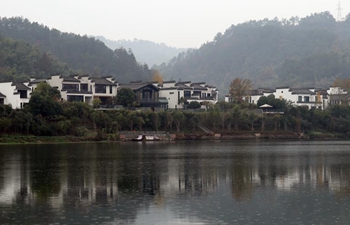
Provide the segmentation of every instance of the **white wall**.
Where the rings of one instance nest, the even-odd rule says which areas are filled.
[[[20,94],[13,94],[19,91],[16,90],[16,86],[12,86],[13,83],[11,82],[2,82],[4,83],[0,83],[0,92],[6,96],[4,99],[4,104],[11,105],[13,109],[18,109],[22,108],[21,106],[25,103],[29,103],[30,96],[31,92],[31,90],[28,90],[27,93],[27,98],[20,98]]]
[[[178,97],[180,93],[180,98],[183,97],[183,90],[181,94],[180,90],[174,89],[160,89],[159,92],[159,97],[165,97],[168,101],[168,107],[169,109],[182,108],[182,105],[179,105],[178,102],[179,98]]]

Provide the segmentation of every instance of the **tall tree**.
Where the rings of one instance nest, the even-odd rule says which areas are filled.
[[[239,103],[243,102],[243,99],[246,95],[247,97],[247,91],[252,89],[252,83],[250,79],[235,78],[231,83],[229,92],[233,101],[237,103]]]

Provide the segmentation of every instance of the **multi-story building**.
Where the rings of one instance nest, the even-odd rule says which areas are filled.
[[[162,83],[157,83],[159,82],[152,83],[159,88],[159,96],[167,99],[168,103],[168,108],[173,109],[181,109],[185,107],[185,102],[189,103],[193,101],[196,101],[202,104],[202,107],[205,108],[205,103],[211,103],[215,104],[218,100],[218,92],[217,88],[213,86],[207,85],[203,82],[197,83],[193,83],[189,81],[180,82],[172,81],[165,81]]]
[[[13,109],[19,109],[23,108],[25,104],[29,103],[30,96],[32,91],[31,88],[28,87],[28,83],[24,83],[6,82],[0,82],[0,104],[4,104],[11,105]]]
[[[282,100],[283,99],[289,102],[295,106],[308,106],[309,109],[313,107],[321,109],[327,108],[329,104],[333,104],[332,103],[331,99],[335,99],[333,101],[334,104],[338,103],[336,99],[343,99],[343,102],[345,102],[344,98],[346,98],[347,94],[344,90],[338,87],[331,87],[327,90],[321,89],[317,89],[312,87],[308,88],[298,88],[282,87],[278,87],[275,89],[263,88],[259,88],[255,90],[250,90],[247,94],[246,100],[250,103],[256,104],[260,97],[264,96],[268,96],[272,94],[277,98]],[[225,101],[230,102],[230,95],[226,95]],[[334,98],[337,96],[339,98]]]
[[[32,79],[27,83],[18,83],[6,82],[0,83],[0,104],[11,104],[13,108],[22,108],[24,104],[29,102],[31,92],[36,88],[39,83],[44,82],[60,91],[61,95],[62,101],[72,101],[85,102],[92,105],[94,99],[100,99],[102,105],[108,105],[112,103],[112,98],[117,95],[118,88],[129,88],[135,92],[137,97],[137,101],[140,107],[167,109],[183,109],[189,103],[195,101],[201,104],[204,109],[208,103],[215,104],[218,100],[218,90],[213,86],[207,85],[203,82],[193,83],[189,81],[182,82],[166,81],[162,83],[154,82],[131,82],[128,84],[123,84],[119,85],[112,77],[91,77],[88,75],[80,75],[64,76],[59,74],[53,75],[47,79]]]
[[[29,83],[35,88],[38,82],[47,82],[51,86],[57,88],[61,92],[61,96],[62,100],[69,101],[74,101],[85,102],[91,104],[94,98],[99,98],[103,104],[107,104],[112,102],[112,98],[116,96],[117,92],[118,83],[110,76],[106,77],[89,77],[89,75],[78,75],[66,76],[58,75],[54,75],[46,80],[38,80],[34,79]]]
[[[147,108],[151,108],[154,110],[158,108],[159,109],[167,109],[168,102],[165,98],[161,97],[160,98],[159,88],[154,85],[151,83],[146,83],[139,81],[134,81],[136,82],[131,82],[128,84],[120,84],[119,89],[124,88],[130,88],[136,95],[136,100],[139,104],[139,107]]]

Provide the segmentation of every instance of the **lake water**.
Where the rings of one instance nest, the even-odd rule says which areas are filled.
[[[166,224],[170,225],[181,224],[199,225],[206,224],[284,224],[330,225],[337,224],[350,224],[350,141],[275,141],[192,141],[194,142],[114,143],[65,144],[0,145],[0,224],[138,224]]]

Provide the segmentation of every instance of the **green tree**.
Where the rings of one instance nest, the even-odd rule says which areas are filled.
[[[131,107],[136,100],[136,94],[129,88],[123,88],[119,89],[116,98],[117,96],[117,102],[125,107]]]
[[[185,121],[185,117],[183,113],[183,112],[176,110],[175,112],[174,110],[172,114],[174,122],[178,133],[180,132],[180,128],[184,121]]]
[[[40,114],[41,115],[45,117],[52,117],[58,115],[62,115],[63,111],[62,106],[59,101],[60,97],[60,92],[46,83],[41,83],[39,84],[38,84],[36,89],[32,92],[31,97],[29,101],[28,107],[30,112],[35,116]]]
[[[201,104],[199,102],[195,101],[191,101],[187,106],[188,109],[197,109],[201,107]]]

